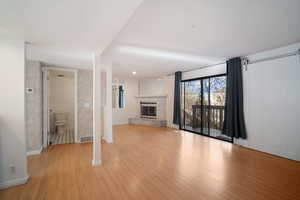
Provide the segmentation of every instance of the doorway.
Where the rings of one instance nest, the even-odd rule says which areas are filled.
[[[234,139],[223,134],[223,128],[225,109],[226,80],[226,74],[222,74],[218,75],[194,79],[189,80],[185,80],[181,82],[182,100],[182,120],[181,124],[181,128],[185,130],[206,136],[230,142]]]
[[[44,148],[51,145],[74,143],[77,141],[77,70],[72,70],[61,68],[44,67],[43,70],[43,87],[44,91],[43,97],[44,107],[43,138],[43,144]]]

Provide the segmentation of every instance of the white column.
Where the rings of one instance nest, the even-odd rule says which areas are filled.
[[[94,54],[93,63],[93,158],[92,162],[93,166],[96,166],[101,165],[101,61],[101,55]]]
[[[111,62],[110,62],[106,64],[105,72],[106,70],[106,100],[104,117],[105,121],[104,128],[104,138],[107,143],[113,143],[112,121],[112,66]]]

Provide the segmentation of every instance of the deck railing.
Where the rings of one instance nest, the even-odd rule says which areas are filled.
[[[192,105],[192,128],[208,127],[219,130],[223,130],[224,116],[225,107],[223,106],[219,106],[197,105]]]

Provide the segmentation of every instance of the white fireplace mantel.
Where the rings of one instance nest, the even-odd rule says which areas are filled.
[[[139,111],[138,113],[141,113],[140,103],[143,102],[155,102],[157,107],[157,120],[166,120],[166,109],[167,95],[137,95],[136,98]],[[139,116],[140,118],[140,115]]]

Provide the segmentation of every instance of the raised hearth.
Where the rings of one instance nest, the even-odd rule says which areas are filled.
[[[142,118],[129,118],[129,125],[146,125],[156,127],[163,127],[167,126],[167,121],[165,120],[150,119]]]
[[[166,113],[166,100],[167,96],[165,95],[156,95],[154,96],[136,96],[138,107],[138,114],[136,117],[130,118],[128,119],[128,123],[132,125],[146,125],[156,127],[162,127],[167,126]]]

